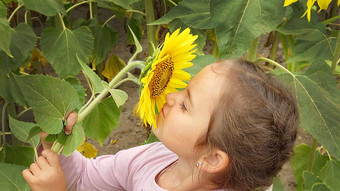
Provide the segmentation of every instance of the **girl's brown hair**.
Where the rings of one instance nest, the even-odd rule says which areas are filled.
[[[227,173],[214,179],[214,183],[223,188],[228,188],[232,190],[240,190],[244,191],[253,190],[260,187],[264,188],[271,185],[272,179],[281,169],[284,163],[290,158],[296,136],[299,121],[297,104],[294,96],[281,84],[276,79],[262,71],[256,64],[242,60],[224,60],[212,65],[213,71],[224,76],[226,81],[224,89],[213,113],[211,118],[206,136],[196,143],[198,147],[204,146],[205,148],[214,149],[218,148],[228,154],[229,160],[229,164],[227,169]]]

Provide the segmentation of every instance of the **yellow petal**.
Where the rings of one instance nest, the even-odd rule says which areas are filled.
[[[284,8],[286,6],[292,5],[291,4],[298,1],[299,0],[285,0],[284,4]]]
[[[317,0],[317,2],[320,8],[319,12],[322,10],[327,10],[328,7],[332,0]]]

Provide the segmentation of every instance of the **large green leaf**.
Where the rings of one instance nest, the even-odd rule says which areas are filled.
[[[186,73],[187,72],[191,75],[191,79],[192,78],[200,71],[206,66],[215,62],[216,62],[216,58],[214,56],[210,55],[199,55],[192,61],[193,65],[193,66],[190,67],[185,69]]]
[[[203,54],[203,49],[206,43],[206,36],[207,38],[206,32],[203,31],[199,29],[190,28],[191,34],[193,35],[197,35],[198,37],[195,42],[195,44],[197,44],[196,48],[199,50],[195,53],[198,54]],[[174,32],[176,29],[181,28],[181,32],[182,31],[187,28],[188,28],[188,25],[187,25],[180,20],[179,19],[175,19],[169,23],[169,27],[171,32]]]
[[[28,185],[22,176],[21,173],[27,167],[15,165],[12,164],[0,163],[0,186],[2,190],[11,191],[29,191],[30,189]]]
[[[317,183],[313,185],[312,190],[313,191],[334,191],[330,188],[329,187],[329,186],[323,183]]]
[[[34,115],[39,127],[46,132],[50,134],[56,134],[63,130],[63,122],[65,114],[70,111],[77,108],[79,109],[81,105],[76,91],[70,84],[63,80],[48,76],[36,75],[29,75],[27,76],[15,76],[20,85],[22,91],[25,92],[25,97],[28,104],[32,107]]]
[[[8,22],[6,18],[0,18],[0,32],[2,36],[0,39],[0,49],[4,51],[8,56],[12,56],[10,50],[11,29]]]
[[[319,183],[323,181],[321,180],[314,174],[308,171],[304,171],[303,173],[304,183],[304,187],[305,191],[306,189],[308,190],[312,189],[312,188],[315,183]]]
[[[239,57],[247,51],[252,40],[254,39],[262,34],[272,31],[280,24],[285,13],[282,0],[241,0],[237,1],[215,0],[211,0],[210,11],[213,24],[215,28],[219,50],[219,57]]]
[[[11,30],[10,43],[10,50],[13,56],[13,58],[11,58],[6,54],[4,52],[0,52],[0,69],[3,73],[7,74],[12,72],[22,65],[24,61],[29,59],[31,57],[31,53],[35,47],[37,38],[34,32],[31,27],[24,23],[20,23],[18,26]]]
[[[1,1],[0,4],[0,18],[5,18],[6,20],[7,12],[6,7]]]
[[[10,116],[9,117],[9,124],[11,131],[15,136],[18,139],[23,142],[27,142],[31,144],[33,147],[37,147],[40,141],[40,137],[37,135],[30,137],[30,130],[37,126],[36,124],[27,122],[20,121],[15,119]]]
[[[304,144],[300,144],[294,148],[294,155],[290,161],[292,168],[294,172],[294,176],[297,184],[297,191],[303,190],[303,181],[304,183],[303,176],[303,172],[307,169],[308,161],[309,154],[311,149],[308,145]]]
[[[210,9],[211,11],[210,5],[210,1],[212,0],[184,0],[179,2],[177,6],[172,8],[173,9],[164,16],[151,24],[157,25],[162,24],[167,24],[171,21],[177,18],[182,20],[185,24],[191,27],[198,29],[209,29],[213,28],[212,21],[211,23]]]
[[[333,160],[329,160],[324,167],[320,172],[319,176],[321,180],[331,188],[334,190],[340,190],[340,180],[339,182],[340,174],[340,162]]]
[[[62,0],[17,0],[21,3],[25,5],[25,7],[31,10],[33,10],[43,14],[47,16],[53,16],[59,13],[66,14],[64,6]]]
[[[86,136],[91,137],[97,141],[101,144],[102,144],[105,139],[111,132],[113,130],[117,127],[119,122],[120,110],[116,105],[115,101],[110,97],[108,97],[96,106],[91,112],[83,121],[83,125]]]
[[[100,25],[96,23],[98,21],[94,20],[91,20],[89,27],[94,37],[94,48],[93,53],[95,64],[98,64],[104,61],[106,57],[106,53],[112,48],[116,42],[118,38],[118,33],[113,28],[108,25]]]
[[[289,58],[287,62],[308,61],[314,61],[320,59],[329,59],[333,56],[332,55],[331,53],[335,46],[336,42],[336,38],[324,36],[324,38],[322,39],[317,38],[319,34],[314,34],[314,38],[311,34],[311,39],[316,39],[314,40],[304,40],[300,38],[305,38],[303,35],[296,38],[293,49],[292,50],[292,54],[290,58]]]
[[[71,134],[67,136],[66,141],[64,147],[63,154],[66,156],[68,156],[72,154],[80,145],[85,137],[84,129],[83,128],[81,125],[82,124],[76,124],[73,128]]]
[[[105,2],[112,3],[121,7],[128,10],[132,9],[129,4],[129,1],[123,0],[96,0],[94,1],[101,2]]]
[[[34,151],[32,147],[22,146],[12,146],[5,144],[5,148],[4,146],[5,152],[5,157],[4,162],[7,163],[29,167],[30,165],[30,164],[34,163]]]
[[[64,81],[66,81],[72,85],[75,90],[76,90],[79,97],[80,102],[83,104],[84,104],[85,100],[86,93],[84,87],[83,87],[78,79],[74,77],[68,77],[64,79],[66,80]]]
[[[75,76],[80,72],[81,68],[77,58],[77,54],[81,61],[86,62],[89,58],[92,52],[93,48],[93,37],[88,27],[83,26],[74,30],[70,30],[66,28],[60,31],[55,28],[49,28],[45,29],[42,33],[41,40],[41,47],[44,54],[47,60],[51,63],[53,67],[60,76],[64,78],[69,75]]]
[[[323,61],[318,61],[312,63],[308,70],[302,74],[286,74],[280,76],[284,82],[288,83],[296,95],[298,102],[300,117],[301,120],[300,125],[305,131],[309,133],[333,155],[338,159],[340,159],[340,120],[339,116],[340,110],[340,92],[329,66]]]
[[[20,104],[25,105],[26,102],[23,94],[17,81],[13,75],[12,74],[6,75],[1,75],[0,73],[0,96],[4,98],[7,103],[13,103],[15,102]]]

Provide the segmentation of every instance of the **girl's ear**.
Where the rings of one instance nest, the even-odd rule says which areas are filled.
[[[214,151],[209,155],[201,158],[201,165],[199,166],[200,170],[204,171],[208,173],[217,173],[221,172],[225,170],[229,164],[229,159],[228,155],[224,152],[218,149]]]

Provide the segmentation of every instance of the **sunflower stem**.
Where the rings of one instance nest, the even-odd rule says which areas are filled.
[[[109,92],[109,88],[110,89],[115,86],[124,75],[131,70],[137,67],[144,67],[144,65],[142,61],[134,61],[124,67],[110,82],[109,85],[109,87],[104,89],[85,109],[82,108],[79,110],[83,112],[79,113],[77,122],[79,122],[83,120],[95,107],[98,104],[104,99]]]
[[[153,49],[151,44],[157,46],[157,43],[155,39],[155,26],[151,25],[148,24],[151,23],[154,21],[155,21],[154,10],[154,0],[145,0],[145,14],[147,29],[148,48],[148,54],[151,55],[153,54]]]
[[[340,54],[340,31],[339,34],[337,38],[336,48],[335,46],[335,48],[333,57],[332,62],[331,69],[334,74],[335,72],[336,66],[338,63],[339,58]]]
[[[257,51],[259,39],[258,37],[254,39],[253,39],[250,45],[248,52],[248,60],[254,62],[256,60],[257,56]]]

